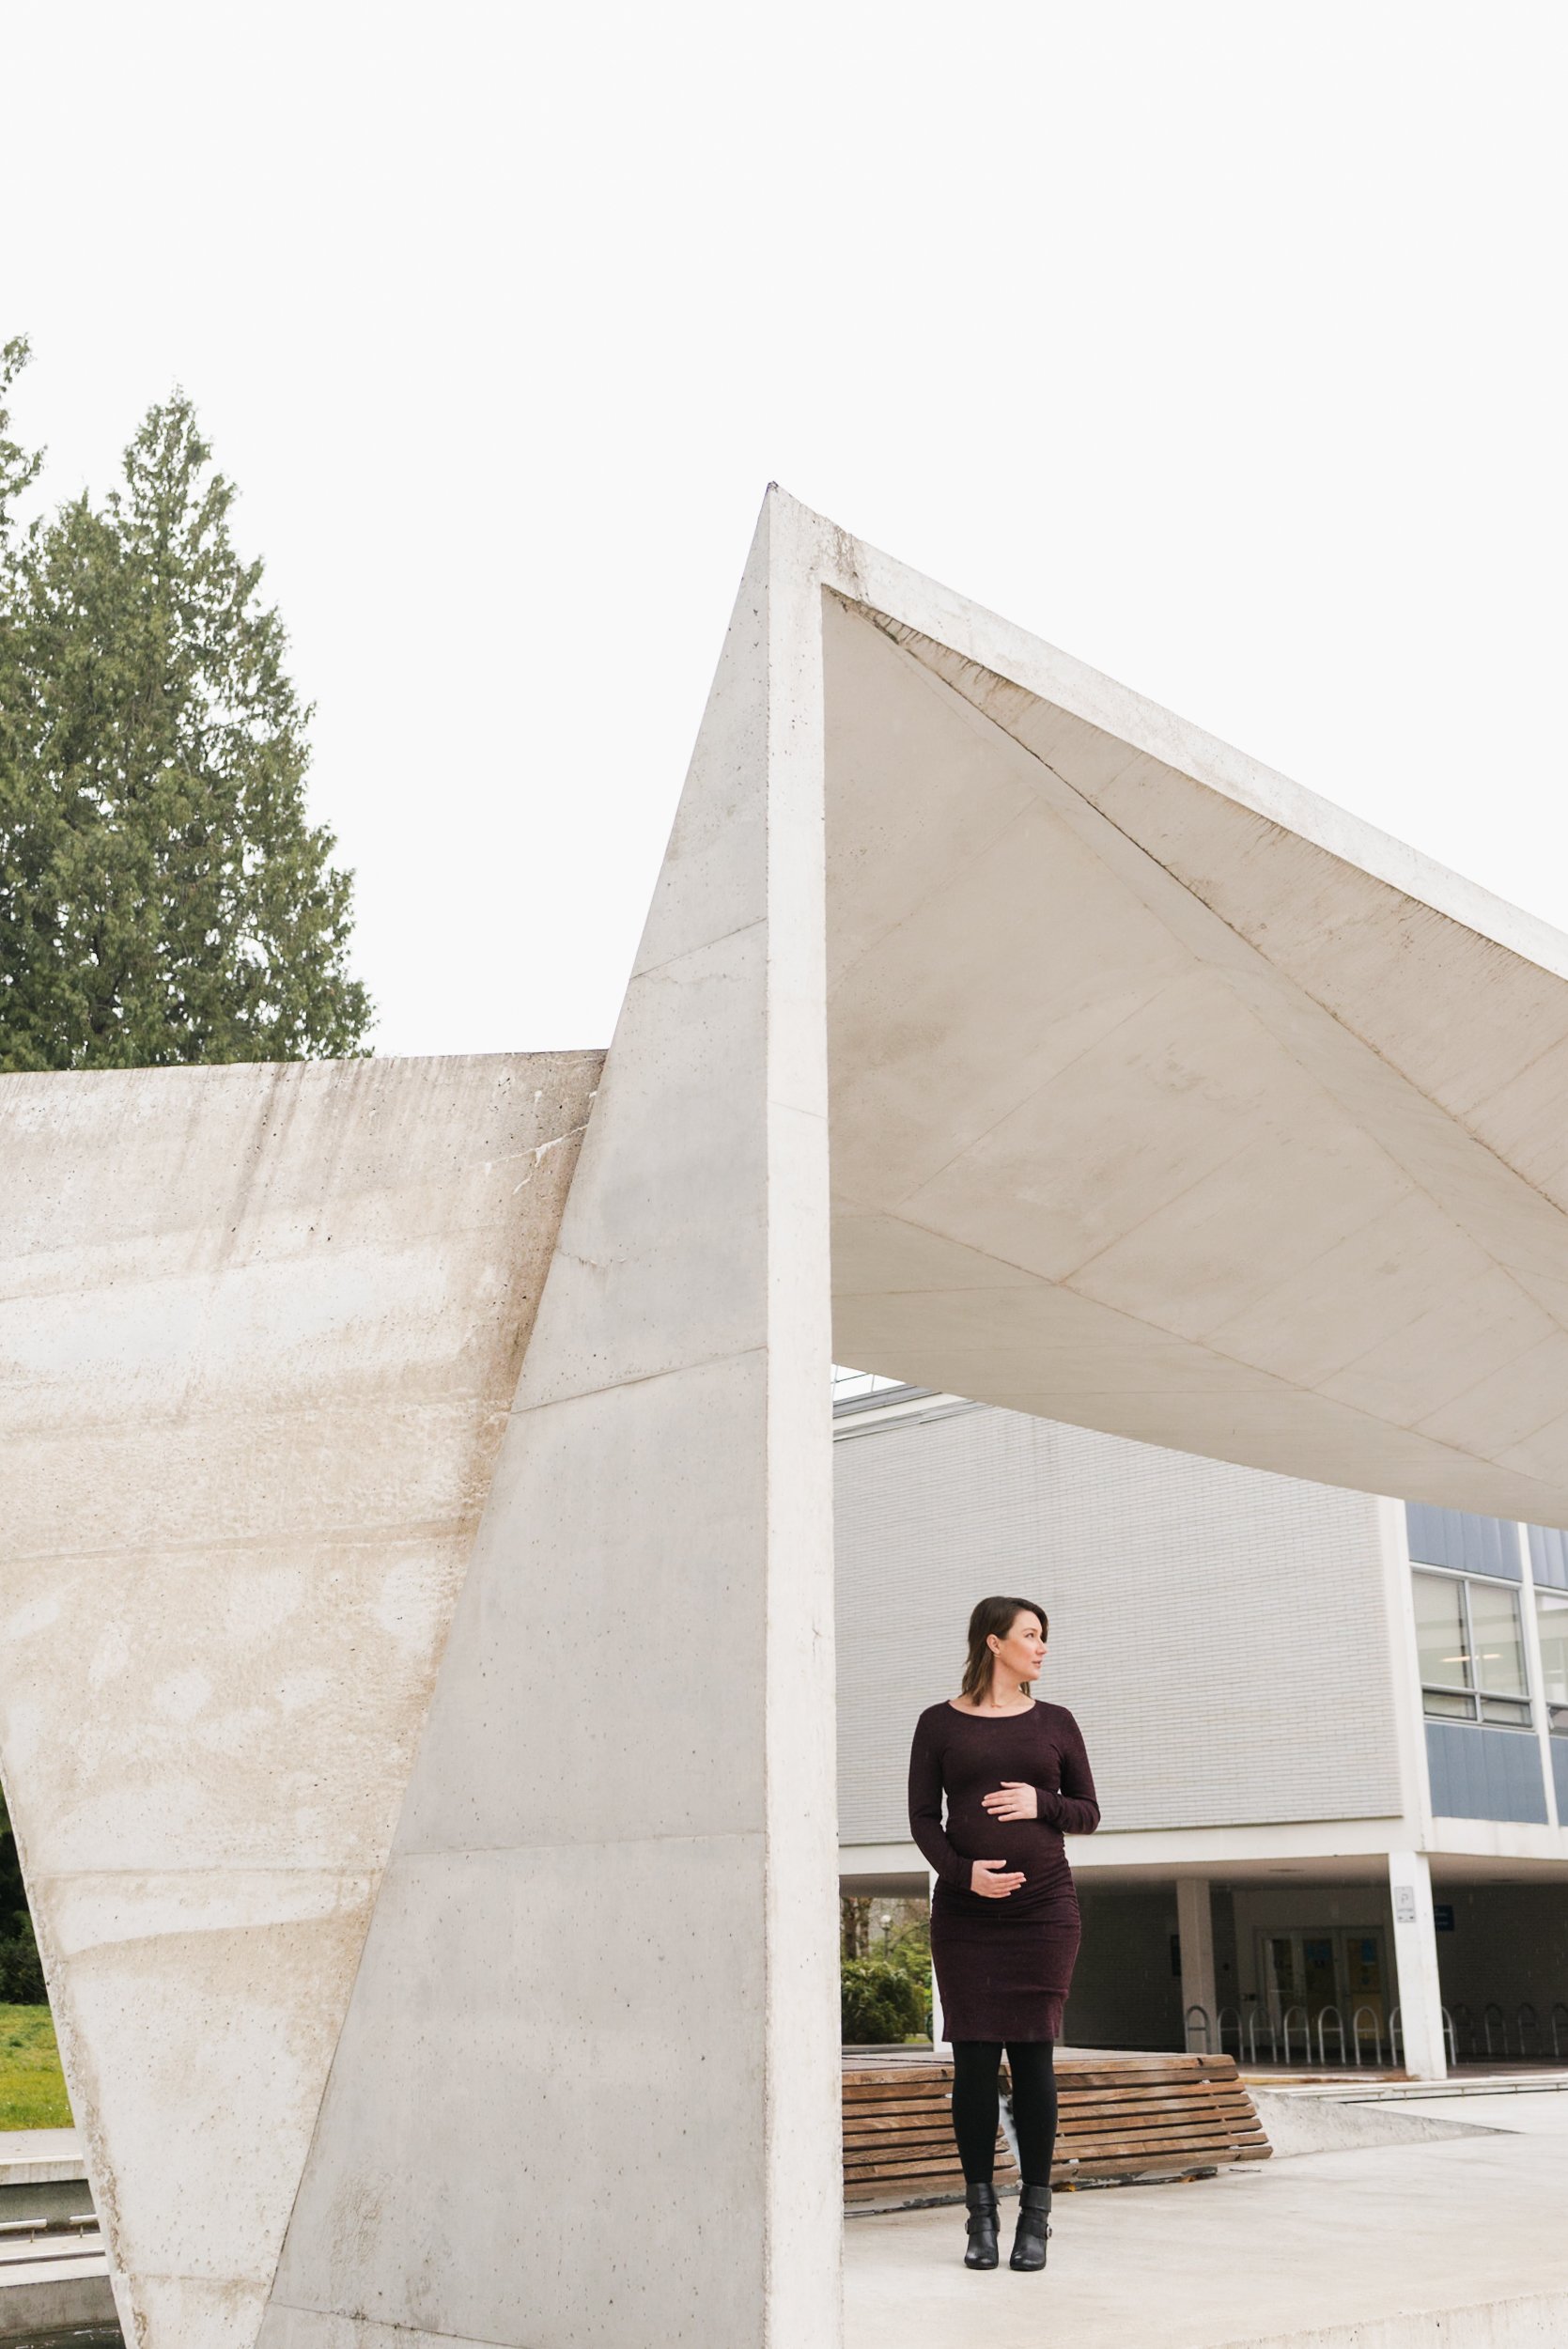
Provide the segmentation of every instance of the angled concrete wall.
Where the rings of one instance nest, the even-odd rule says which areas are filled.
[[[5,1166],[0,1377],[6,1508],[0,1604],[0,1763],[48,1970],[64,2060],[132,2349],[252,2349],[598,1075],[599,1055],[542,1056],[0,1079],[0,1152]]]
[[[489,2345],[826,2349],[838,2328],[836,1845],[833,1833],[826,1079],[823,1022],[820,693],[814,690],[815,593],[764,525],[753,549],[583,1151],[262,2334],[264,2349]]]

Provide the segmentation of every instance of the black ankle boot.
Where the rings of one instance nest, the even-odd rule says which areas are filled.
[[[970,2185],[966,2190],[966,2201],[970,2215],[967,2223],[969,2242],[964,2263],[971,2269],[995,2269],[999,2263],[998,2223],[998,2203],[993,2186],[986,2185]]]
[[[1024,2184],[1021,2188],[1017,2228],[1010,2263],[1013,2270],[1038,2271],[1046,2266],[1048,2239],[1051,2231],[1048,2217],[1051,2205],[1050,2187]]]

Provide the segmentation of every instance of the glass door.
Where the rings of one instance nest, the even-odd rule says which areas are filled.
[[[1383,1932],[1378,1927],[1330,1927],[1316,1929],[1259,1932],[1259,1971],[1265,2004],[1278,2034],[1288,2013],[1292,2016],[1293,2037],[1301,2030],[1303,2015],[1317,2048],[1320,2016],[1332,2008],[1343,2025],[1346,2051],[1354,2061],[1353,2026],[1359,2014],[1364,2060],[1375,2061],[1373,2033],[1387,2040],[1387,1975]],[[1338,2038],[1331,2015],[1325,2031],[1325,2051],[1338,2055]]]
[[[1345,1976],[1344,2022],[1349,2031],[1358,2015],[1363,2044],[1369,2038],[1369,2024],[1386,2041],[1389,2007],[1383,1937],[1380,1929],[1347,1929],[1343,1935]],[[1364,2044],[1363,2053],[1370,2056],[1371,2048]]]
[[[1299,1934],[1260,1934],[1260,1973],[1265,2001],[1276,2030],[1283,2015],[1305,2002]]]

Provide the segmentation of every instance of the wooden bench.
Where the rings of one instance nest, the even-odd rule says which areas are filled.
[[[846,2206],[853,2207],[868,2201],[896,2205],[962,2198],[964,2183],[955,2151],[950,2107],[953,2065],[913,2050],[909,2055],[892,2048],[866,2054],[846,2050],[843,2078],[843,2140]],[[1017,2173],[1003,2135],[999,2128],[996,2180],[999,2186],[1017,2184]]]
[[[1179,2176],[1230,2163],[1268,2158],[1272,2150],[1232,2056],[1154,2055],[1070,2057],[1059,2061],[1060,2114],[1053,2183],[1067,2184],[1082,2179],[1155,2175]]]
[[[1143,2176],[1179,2177],[1235,2162],[1266,2158],[1271,2150],[1233,2058],[1225,2056],[1107,2054],[1057,2060],[1061,2114],[1052,2185]],[[950,2115],[952,2066],[924,2050],[846,2050],[843,2079],[843,2139],[846,2205],[908,2204],[962,2197],[963,2183],[953,2144]],[[1000,2133],[996,2184],[1003,2189],[1018,2183],[1011,2154]]]

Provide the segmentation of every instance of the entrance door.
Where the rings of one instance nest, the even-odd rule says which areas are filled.
[[[1346,1929],[1343,1934],[1345,1998],[1344,2013],[1347,2030],[1358,2015],[1364,2038],[1369,2020],[1386,2040],[1388,2011],[1383,1937],[1378,1929]]]
[[[1326,2009],[1334,2009],[1343,2029],[1346,2055],[1354,2061],[1353,2034],[1358,2027],[1364,2061],[1376,2061],[1375,2034],[1387,2050],[1387,1980],[1383,1933],[1377,1926],[1259,1932],[1259,1970],[1263,1998],[1278,2035],[1287,2015],[1291,2015],[1293,2049],[1300,2053],[1303,2014],[1310,2028],[1312,2051],[1319,2046],[1319,2021]],[[1339,2043],[1332,2015],[1324,2030],[1325,2053],[1338,2055]]]

